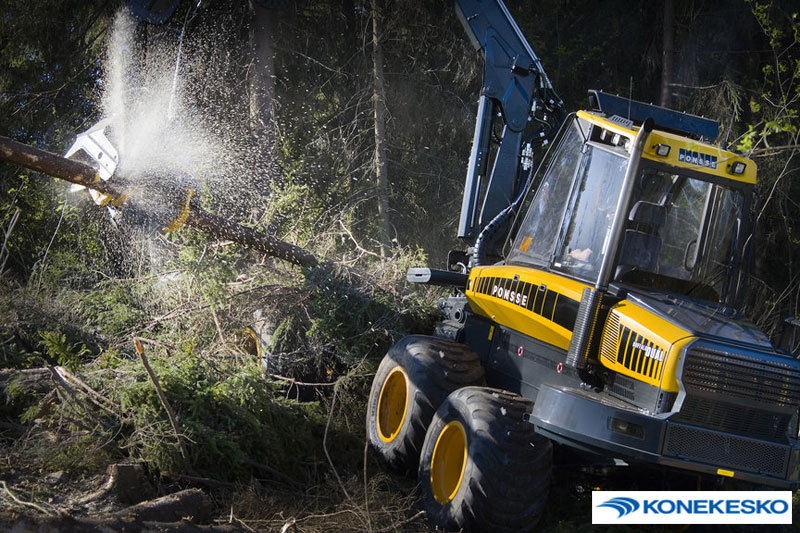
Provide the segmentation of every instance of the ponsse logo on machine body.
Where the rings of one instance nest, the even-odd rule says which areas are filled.
[[[679,153],[679,161],[713,169],[717,169],[717,157],[712,155],[694,151],[687,150],[683,148],[680,148]]]
[[[489,296],[512,304],[541,316],[555,323],[572,332],[576,318],[579,302],[555,290],[549,288],[544,284],[539,284],[523,281],[517,277],[513,278],[486,276],[478,279],[472,288],[475,293]]]
[[[509,288],[505,288],[501,287],[494,283],[491,290],[491,295],[522,307],[527,307],[528,294],[524,294],[518,291],[513,290]]]

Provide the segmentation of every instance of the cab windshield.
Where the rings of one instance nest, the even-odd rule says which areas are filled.
[[[629,161],[629,155],[621,147],[604,145],[587,139],[592,126],[577,118],[568,128],[551,157],[544,175],[519,230],[513,247],[508,257],[508,261],[543,266],[586,281],[596,281],[602,263],[604,244],[608,239],[619,192]]]

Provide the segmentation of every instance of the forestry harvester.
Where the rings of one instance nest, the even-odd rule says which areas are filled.
[[[432,336],[410,335],[392,346],[378,368],[368,402],[367,429],[372,448],[392,467],[417,473],[427,518],[446,530],[517,531],[533,528],[543,511],[549,490],[553,442],[626,464],[648,463],[772,487],[797,488],[800,477],[800,361],[778,349],[736,309],[741,306],[754,245],[752,211],[757,168],[753,161],[712,144],[719,130],[715,121],[590,90],[590,108],[567,115],[538,59],[501,0],[455,0],[458,15],[474,46],[484,54],[485,68],[458,232],[470,245],[468,252],[450,252],[447,270],[411,268],[408,281],[454,287],[454,294],[441,302],[445,317]],[[537,166],[533,164],[534,146],[550,146]]]

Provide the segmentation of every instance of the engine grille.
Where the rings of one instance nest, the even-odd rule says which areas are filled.
[[[777,413],[760,409],[749,408],[712,399],[689,395],[684,401],[679,415],[673,419],[700,426],[729,432],[748,437],[759,438],[782,442],[786,441],[788,428],[791,420],[791,413]]]
[[[800,404],[800,365],[793,359],[777,357],[771,354],[749,353],[734,353],[723,349],[700,345],[691,348],[685,358],[681,380],[687,393],[680,412],[673,420],[759,439],[785,441],[793,418]]]
[[[719,393],[748,402],[753,401],[778,407],[797,406],[800,402],[800,373],[794,360],[788,360],[783,363],[751,356],[726,352],[707,347],[699,347],[689,350],[684,365],[682,379],[684,386],[695,390],[713,393]]]
[[[612,311],[608,316],[602,338],[600,352],[601,356],[612,362],[616,362],[619,342],[619,336],[620,324],[619,315]]]
[[[643,377],[652,379],[656,382],[660,382],[664,371],[664,357],[666,350],[637,332],[621,324],[617,312],[610,312],[603,331],[599,354],[608,361],[618,364]]]
[[[706,463],[737,470],[781,477],[785,477],[790,447],[758,441],[709,430],[669,423],[666,432],[663,455],[696,462]]]

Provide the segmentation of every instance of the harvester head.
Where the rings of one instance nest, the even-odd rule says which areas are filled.
[[[87,163],[96,169],[101,180],[108,181],[113,175],[118,165],[119,156],[117,151],[106,135],[112,118],[105,118],[87,130],[79,134],[73,144],[66,153],[64,157]],[[97,205],[107,205],[111,200],[111,196],[89,189],[89,194]],[[69,190],[76,191],[86,189],[83,185],[73,184]]]

